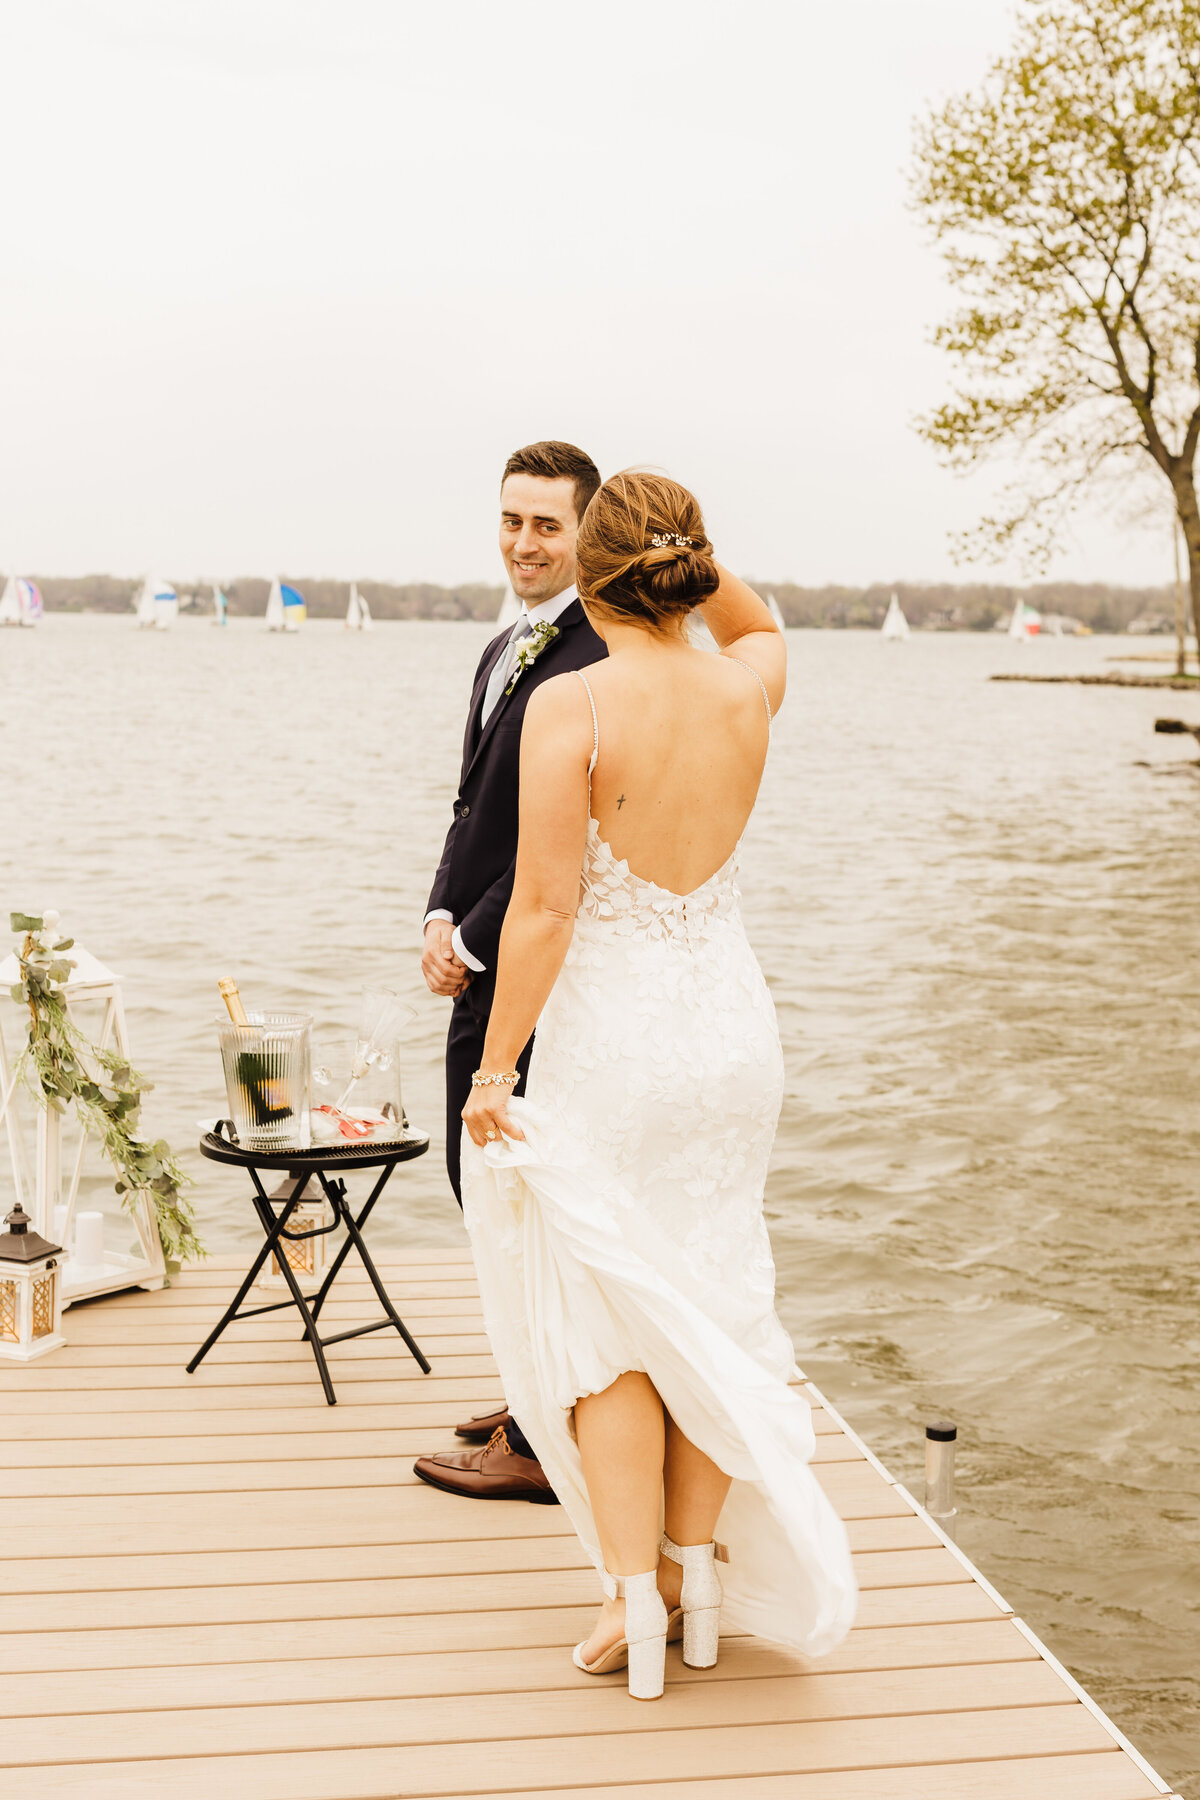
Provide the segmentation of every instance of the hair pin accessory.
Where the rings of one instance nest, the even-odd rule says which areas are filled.
[[[692,538],[670,533],[658,533],[651,536],[651,547],[660,548],[673,544],[679,547],[689,548],[692,544]]]

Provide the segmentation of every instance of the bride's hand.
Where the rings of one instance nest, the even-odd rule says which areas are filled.
[[[517,1123],[510,1118],[507,1108],[512,1092],[512,1088],[490,1084],[483,1086],[473,1086],[467,1102],[462,1112],[462,1118],[473,1143],[480,1147],[503,1136],[515,1140],[524,1141],[525,1135]]]

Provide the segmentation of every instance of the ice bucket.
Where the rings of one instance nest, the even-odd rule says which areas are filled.
[[[222,1057],[229,1110],[240,1144],[250,1149],[308,1148],[311,1142],[309,1101],[312,1015],[250,1013],[246,1024],[236,1024],[227,1019],[218,1020]]]

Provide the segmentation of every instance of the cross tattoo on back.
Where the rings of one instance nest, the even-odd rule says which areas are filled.
[[[618,811],[624,805],[626,797],[622,794],[618,800]]]

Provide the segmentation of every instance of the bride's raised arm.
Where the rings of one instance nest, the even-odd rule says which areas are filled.
[[[779,711],[786,689],[787,654],[783,636],[768,607],[748,585],[718,563],[719,589],[698,610],[721,652],[745,662],[759,674],[766,688],[773,714]]]
[[[573,934],[587,833],[589,802],[588,768],[593,746],[592,716],[583,684],[571,673],[548,680],[531,695],[521,724],[519,838],[514,884],[500,939],[496,989],[479,1073],[486,1075],[512,1075],[561,970]],[[476,1145],[501,1128],[509,1137],[522,1138],[522,1131],[505,1114],[512,1085],[474,1085],[462,1118]]]

